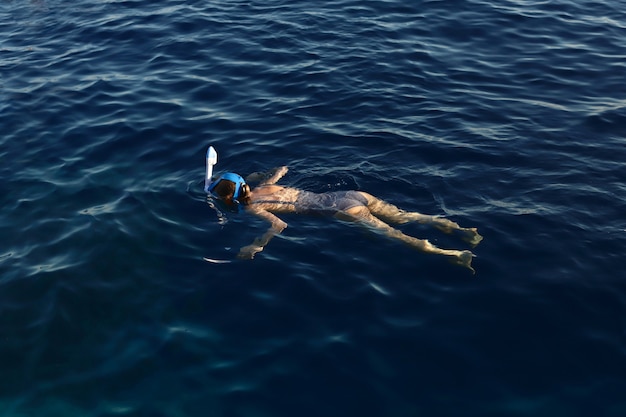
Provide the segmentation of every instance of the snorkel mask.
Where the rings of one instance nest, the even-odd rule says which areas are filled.
[[[240,175],[233,173],[226,173],[221,175],[214,181],[211,180],[213,170],[213,166],[217,163],[217,153],[211,145],[207,150],[206,161],[206,168],[205,185],[204,189],[206,193],[210,194],[218,200],[223,202],[222,197],[215,192],[215,189],[219,183],[225,180],[230,181],[235,184],[235,188],[232,199],[236,206],[236,211],[242,209],[238,200],[243,193],[243,191],[247,186],[244,179]]]
[[[217,198],[221,198],[220,196],[214,193],[214,190],[218,184],[222,181],[227,180],[233,182],[235,185],[235,190],[233,196],[233,201],[237,201],[242,192],[243,186],[244,188],[245,183],[244,179],[240,175],[233,173],[225,173],[220,176],[217,180],[210,184],[207,191]]]

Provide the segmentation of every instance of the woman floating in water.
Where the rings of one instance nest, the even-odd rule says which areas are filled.
[[[476,246],[482,239],[476,228],[463,228],[448,219],[412,212],[406,212],[367,193],[359,191],[343,191],[315,193],[282,186],[275,184],[287,173],[288,168],[283,166],[266,173],[253,173],[244,180],[239,174],[229,173],[223,174],[211,183],[207,182],[205,189],[232,209],[242,209],[269,222],[271,226],[263,235],[255,239],[253,243],[240,249],[238,257],[244,259],[252,259],[256,253],[261,252],[273,237],[287,228],[287,224],[273,213],[325,214],[342,220],[357,222],[383,232],[387,236],[401,241],[422,252],[442,255],[448,257],[454,263],[467,267],[473,272],[471,265],[473,254],[467,250],[454,250],[438,248],[428,241],[409,236],[392,227],[389,223],[401,224],[414,221],[419,223],[431,225],[445,233],[457,233],[472,246]],[[250,188],[246,181],[260,183],[254,189]]]

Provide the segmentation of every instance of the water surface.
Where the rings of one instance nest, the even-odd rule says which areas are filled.
[[[0,2],[0,361],[0,416],[452,416],[622,416],[626,411],[626,286],[622,258],[626,248],[626,171],[625,8],[622,1],[300,1],[48,1]],[[425,255],[354,226],[320,218],[283,216],[289,227],[252,261],[210,265],[202,257],[230,259],[267,226],[243,214],[221,216],[207,204],[202,188],[205,147],[215,145],[221,158],[216,169],[247,173],[284,164],[291,168],[282,183],[314,191],[362,189],[409,210],[445,215],[464,226],[477,226],[486,239],[475,250],[476,276],[435,256]],[[463,242],[418,225],[405,225],[401,230],[447,248],[465,248]]]

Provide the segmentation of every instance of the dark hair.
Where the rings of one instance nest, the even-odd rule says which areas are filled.
[[[235,192],[235,183],[229,180],[222,179],[211,191],[226,203],[232,205],[234,205],[233,197]],[[241,188],[237,201],[241,204],[246,205],[250,204],[250,189],[248,185],[244,184]]]

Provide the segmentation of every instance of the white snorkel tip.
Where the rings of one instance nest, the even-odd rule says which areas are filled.
[[[205,185],[204,190],[207,194],[209,192],[209,188],[211,184],[211,179],[214,165],[217,164],[217,153],[215,149],[211,146],[207,149],[206,158],[206,168]]]

